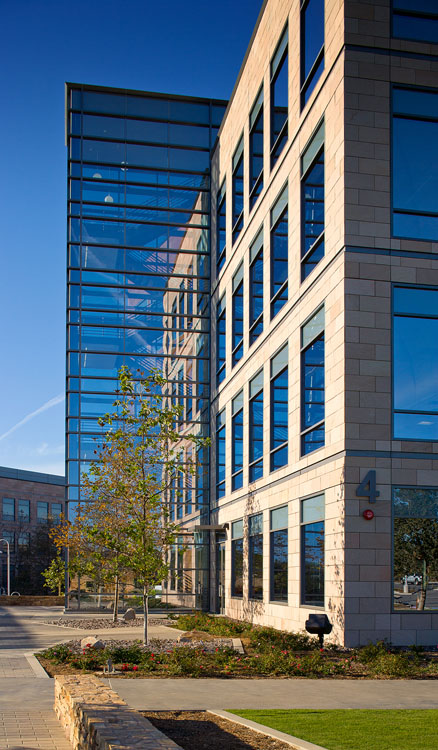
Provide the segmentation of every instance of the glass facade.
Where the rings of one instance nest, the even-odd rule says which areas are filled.
[[[324,606],[324,574],[325,570],[324,563],[325,523],[325,501],[324,494],[301,501],[301,580],[302,584],[301,595],[301,603],[310,606]]]
[[[249,139],[250,151],[249,165],[250,169],[250,209],[252,209],[263,189],[263,163],[264,151],[263,147],[264,131],[264,127],[263,118],[264,114],[263,105],[263,86],[257,97],[254,105],[250,113],[249,123],[250,129]]]
[[[271,511],[270,512],[270,601],[287,602],[288,598],[288,505]]]
[[[301,157],[302,221],[301,275],[302,281],[306,278],[324,256],[324,226],[325,222],[324,209],[324,124],[322,124],[317,131]]]
[[[243,597],[243,581],[244,559],[243,521],[241,520],[232,523],[231,528],[232,541],[231,542],[231,595],[235,597]]]
[[[243,265],[241,265],[234,276],[232,283],[232,366],[236,365],[239,360],[243,357],[244,311],[244,294],[243,271]]]
[[[249,323],[249,344],[252,345],[263,331],[263,227],[250,247],[250,256],[249,279],[250,290],[249,301],[249,314],[250,318]]]
[[[237,147],[232,160],[232,240],[233,244],[237,239],[243,227],[244,217],[244,144],[242,136]]]
[[[393,290],[393,383],[394,437],[401,439],[426,440],[438,440],[438,289],[423,287],[395,286]]]
[[[393,0],[392,9],[392,36],[397,38],[435,43],[438,43],[438,6],[435,0]]]
[[[248,532],[249,581],[249,599],[263,600],[263,514],[261,513],[249,517]]]
[[[279,42],[271,62],[271,136],[271,168],[274,167],[288,139],[288,29],[286,28]]]
[[[325,406],[325,354],[324,331],[324,308],[319,309],[302,328],[301,334],[302,340],[301,361],[302,383],[301,410],[301,454],[305,455],[323,446],[325,442],[325,428],[324,424]]]
[[[288,347],[286,344],[280,351],[271,361],[271,367],[270,394],[271,398],[270,405],[270,470],[273,471],[287,464],[288,462]]]
[[[277,314],[288,300],[288,190],[286,186],[280,195],[271,211],[271,292],[271,320]]]
[[[217,305],[216,314],[216,385],[219,386],[226,376],[226,311],[225,296],[223,296]]]
[[[239,489],[243,486],[243,400],[243,390],[232,400],[232,486],[232,491]]]
[[[97,419],[112,408],[119,367],[126,364],[136,377],[158,369],[167,381],[163,394],[182,406],[183,413],[178,428],[182,436],[187,431],[199,436],[209,436],[210,280],[210,154],[225,108],[225,102],[143,94],[127,91],[69,85],[67,99],[67,128],[69,165],[68,218],[67,484],[70,516],[81,497],[80,476],[87,471],[95,446],[95,438],[102,436]],[[174,487],[172,514],[208,523],[208,448],[197,452],[201,464],[194,487]],[[204,557],[205,538],[200,534],[189,553],[183,552],[184,562]],[[195,492],[196,513],[191,498]]]
[[[249,482],[255,481],[263,476],[263,369],[250,381],[249,390]]]
[[[306,104],[324,68],[324,0],[302,0],[300,13],[301,23],[301,102],[302,108]]]

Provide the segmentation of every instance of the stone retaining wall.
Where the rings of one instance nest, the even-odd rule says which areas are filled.
[[[12,596],[2,595],[0,598],[0,606],[44,606],[48,607],[57,606],[64,606],[64,596],[36,595],[30,595]]]
[[[55,677],[55,711],[74,750],[135,750],[180,750],[179,746],[153,727],[151,723],[135,711],[130,709],[118,695],[95,676],[62,675]]]

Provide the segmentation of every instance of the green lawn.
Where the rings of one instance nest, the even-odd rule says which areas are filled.
[[[438,750],[438,710],[307,710],[233,710],[231,713],[311,742],[331,750],[419,750]]]

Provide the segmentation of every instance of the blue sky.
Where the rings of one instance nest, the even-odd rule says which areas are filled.
[[[0,307],[0,342],[3,403],[0,413],[0,465],[60,474],[64,473],[65,277],[66,155],[64,140],[64,81],[69,81],[198,96],[229,98],[263,0],[222,0],[217,4],[204,0],[163,0],[154,3],[149,0],[77,0],[73,5],[65,0],[14,0],[2,4],[2,42],[0,52],[2,107],[0,126],[3,177],[0,183],[1,231],[0,274],[1,282]]]

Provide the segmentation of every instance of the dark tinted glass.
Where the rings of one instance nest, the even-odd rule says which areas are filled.
[[[263,600],[263,534],[257,534],[249,537],[249,598]]]
[[[286,528],[283,530],[275,531],[270,533],[271,549],[271,595],[270,597],[272,601],[287,601],[288,595],[288,532]]]
[[[288,214],[287,208],[271,231],[271,319],[275,316],[287,301],[288,296]]]
[[[302,527],[302,544],[303,580],[302,603],[311,606],[324,606],[324,521],[316,523],[308,524]]]

